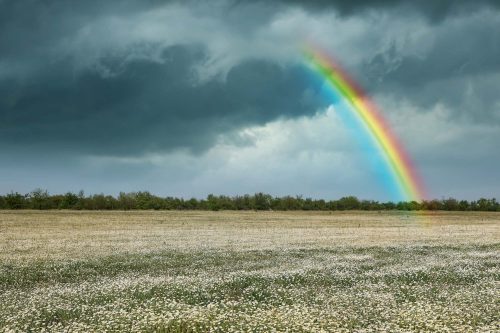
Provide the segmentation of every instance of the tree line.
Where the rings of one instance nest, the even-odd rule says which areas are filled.
[[[126,193],[122,192],[117,196],[100,194],[86,195],[82,192],[50,195],[46,190],[38,189],[26,194],[13,192],[0,196],[0,209],[36,209],[40,210],[57,209],[88,210],[222,210],[316,210],[320,211],[359,210],[375,211],[384,210],[416,210],[475,211],[500,211],[500,205],[495,198],[489,199],[483,198],[474,201],[460,200],[451,198],[418,202],[414,201],[406,202],[382,202],[370,200],[361,200],[354,196],[348,196],[335,200],[329,200],[306,198],[299,196],[291,196],[275,197],[268,194],[258,193],[252,195],[230,196],[209,194],[205,199],[186,199],[174,197],[162,197],[154,195],[146,191]]]

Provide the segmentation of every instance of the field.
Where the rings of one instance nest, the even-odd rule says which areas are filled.
[[[278,331],[301,332],[396,332],[419,331],[462,332],[498,332],[500,328],[500,213],[442,213],[414,216],[405,213],[351,212],[134,212],[0,211],[0,332],[23,331],[119,332],[125,331],[166,332],[263,332]]]

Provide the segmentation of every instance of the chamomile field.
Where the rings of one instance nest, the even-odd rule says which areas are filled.
[[[500,213],[437,213],[414,216],[399,212],[211,212],[189,211],[146,212],[4,211],[0,213],[0,332],[273,332],[419,332],[428,331],[451,332],[498,332],[500,328]]]

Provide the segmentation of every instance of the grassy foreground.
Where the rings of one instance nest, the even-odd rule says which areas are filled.
[[[321,212],[64,212],[5,211],[0,213],[0,332],[23,331],[119,332],[125,331],[166,332],[266,332],[273,331],[306,332],[377,332],[438,331],[461,332],[497,332],[500,327],[500,213],[439,213],[423,216],[410,216],[403,213]]]

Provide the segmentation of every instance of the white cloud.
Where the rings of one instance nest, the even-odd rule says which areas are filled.
[[[222,136],[219,144],[200,156],[194,156],[182,151],[164,155],[150,155],[139,158],[125,158],[93,157],[87,160],[88,167],[96,170],[109,169],[121,169],[136,165],[148,166],[147,178],[158,179],[152,189],[149,183],[148,190],[162,194],[172,194],[186,196],[204,196],[209,193],[225,193],[231,195],[261,191],[276,195],[299,194],[307,196],[333,198],[351,194],[366,198],[380,197],[386,199],[394,199],[377,177],[381,170],[374,170],[373,156],[368,156],[359,146],[352,131],[348,129],[331,106],[326,112],[318,112],[315,116],[275,121],[263,126],[246,128],[236,134],[251,139],[251,144],[243,146],[230,145]],[[123,183],[117,187],[123,190]]]
[[[86,160],[87,169],[96,171],[140,169],[144,175],[128,182],[128,188],[124,188],[123,177],[117,177],[117,183],[111,186],[117,191],[147,189],[158,194],[203,197],[209,193],[233,195],[261,191],[277,195],[300,194],[313,197],[334,198],[352,194],[363,198],[385,200],[398,200],[398,196],[391,187],[391,181],[385,178],[387,170],[377,150],[360,146],[356,136],[360,133],[355,129],[349,128],[332,106],[325,111],[319,112],[314,116],[291,119],[283,119],[261,126],[246,128],[232,135],[241,136],[246,144],[235,145],[221,136],[217,145],[202,155],[195,156],[183,151],[162,155],[151,155],[134,158],[91,157]],[[493,143],[500,132],[497,125],[486,127],[479,125],[459,126],[448,118],[451,111],[440,105],[424,112],[406,101],[380,100],[385,115],[389,115],[388,120],[424,176],[432,197],[453,196],[472,199],[476,196],[497,196],[495,184],[498,180],[489,180],[483,175],[479,178],[469,177],[475,170],[493,174],[495,170],[490,170],[484,162],[495,148]],[[479,137],[482,142],[478,147]]]

